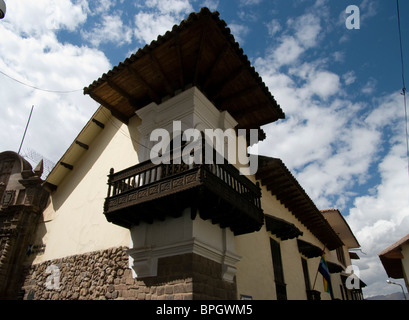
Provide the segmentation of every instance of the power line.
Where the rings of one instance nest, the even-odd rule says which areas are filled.
[[[107,119],[108,120],[111,122],[112,126],[113,126],[121,133],[126,137],[133,141],[137,144],[146,149],[149,151],[151,151],[151,148],[143,144],[131,136],[129,135],[119,126],[112,120],[112,117],[105,113],[104,109],[102,109],[102,112]]]
[[[407,150],[408,168],[408,174],[409,172],[409,150],[408,129],[408,118],[407,111],[406,94],[406,90],[405,79],[403,51],[402,38],[401,26],[400,15],[400,11],[399,0],[397,0],[397,13],[398,21],[399,41],[400,45],[401,65],[402,86],[403,84],[402,93],[404,100],[405,125],[406,133],[406,146]]]
[[[58,90],[53,90],[45,89],[30,85],[19,80],[7,74],[0,70],[0,73],[12,80],[19,83],[23,85],[31,88],[37,90],[46,92],[55,93],[65,94],[72,93],[80,91],[84,90],[83,89],[79,89],[66,91]]]

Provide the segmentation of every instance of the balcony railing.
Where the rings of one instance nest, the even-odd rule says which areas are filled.
[[[156,220],[163,220],[169,217],[179,217],[185,208],[191,208],[192,219],[198,213],[202,219],[211,219],[213,223],[218,223],[222,227],[230,227],[235,234],[241,234],[259,230],[263,223],[263,214],[260,201],[261,193],[259,186],[253,183],[239,172],[233,165],[227,163],[217,164],[194,164],[190,165],[173,161],[169,164],[154,164],[150,160],[116,173],[111,169],[108,181],[108,192],[104,207],[104,213],[109,221],[127,228],[138,224],[142,221],[152,223]]]

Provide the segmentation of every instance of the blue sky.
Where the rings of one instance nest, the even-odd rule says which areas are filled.
[[[226,21],[236,39],[286,114],[286,119],[264,127],[268,138],[257,146],[260,154],[281,158],[320,209],[337,208],[343,213],[365,252],[357,263],[361,277],[369,286],[363,290],[366,296],[395,292],[400,289],[386,284],[387,276],[376,254],[409,232],[409,180],[406,148],[400,53],[398,33],[396,1],[374,0],[239,0],[235,1],[203,0],[141,0],[137,1],[117,0],[6,0],[7,10],[6,17],[0,21],[0,91],[2,99],[0,105],[0,150],[18,150],[32,104],[34,111],[21,153],[34,158],[39,154],[56,163],[99,105],[81,92],[83,88],[142,47],[204,5],[220,12],[220,18]],[[403,48],[405,65],[409,71],[409,2],[400,1]],[[360,8],[360,29],[346,29],[347,6],[352,4]]]

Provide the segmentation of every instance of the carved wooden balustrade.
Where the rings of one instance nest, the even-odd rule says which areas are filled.
[[[227,163],[217,164],[186,164],[181,161],[173,161],[169,164],[154,164],[150,160],[116,173],[111,169],[108,181],[108,192],[104,207],[104,213],[108,221],[121,226],[129,228],[133,225],[137,225],[142,221],[152,223],[156,220],[163,220],[169,217],[179,217],[186,208],[190,208],[193,220],[198,213],[202,219],[209,219],[223,228],[228,227],[237,235],[259,230],[263,223],[263,213],[260,202],[261,192],[258,184],[253,183],[232,165]]]

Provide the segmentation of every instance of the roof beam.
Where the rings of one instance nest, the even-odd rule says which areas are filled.
[[[202,30],[199,48],[199,52],[198,53],[194,70],[193,85],[195,86],[197,83],[197,81],[199,73],[199,69],[203,54],[203,50],[206,38],[206,28],[204,27],[203,26]]]
[[[273,194],[277,196],[285,192],[289,193],[290,192],[298,192],[293,189],[294,187],[294,185],[289,181],[281,182],[275,181],[271,183],[268,183],[267,186],[267,190],[271,192]]]
[[[261,103],[258,103],[258,104],[246,106],[246,107],[241,110],[243,111],[234,112],[231,113],[235,120],[240,123],[243,120],[248,118],[253,114],[257,115],[260,111],[265,110],[265,105]],[[279,118],[278,114],[273,117],[276,119],[271,119],[269,120],[274,120]]]
[[[152,52],[149,52],[149,56],[153,66],[157,72],[162,78],[164,81],[164,87],[167,93],[171,96],[173,96],[175,91],[175,90],[170,83],[169,79],[166,76],[159,62]]]
[[[60,164],[61,165],[66,168],[70,170],[73,170],[74,166],[73,168],[73,165],[66,163],[61,161]]]
[[[176,54],[179,65],[180,71],[179,75],[180,87],[183,89],[185,85],[184,82],[184,67],[181,49],[180,42],[180,37],[179,33],[178,33],[175,38],[175,43],[174,45],[176,50]]]
[[[282,190],[281,192],[277,192],[274,194],[279,200],[284,202],[287,203],[296,203],[304,200],[306,198],[301,194],[300,194],[298,190],[293,190],[295,189],[291,190],[285,191],[287,190]]]
[[[243,64],[241,64],[238,68],[233,71],[220,83],[214,86],[216,90],[213,91],[214,100],[216,100],[218,96],[219,96],[226,86],[235,80],[246,68],[247,67]]]
[[[101,122],[97,120],[94,118],[92,118],[92,122],[93,122],[102,129],[106,128],[105,127],[105,125]]]
[[[89,149],[89,146],[87,144],[83,143],[78,140],[75,140],[75,143],[84,149],[87,150]]]
[[[115,83],[112,80],[108,79],[107,78],[107,82],[110,87],[117,92],[122,96],[128,100],[129,104],[135,108],[136,110],[136,102],[135,98],[130,95],[127,91],[121,88]]]
[[[217,103],[221,105],[222,106],[226,104],[232,103],[234,100],[239,99],[248,95],[258,88],[258,85],[254,85],[244,90],[240,90],[240,91],[230,95],[230,96],[225,97],[221,97],[218,99],[216,99]]]
[[[225,44],[222,48],[217,56],[217,57],[212,65],[209,69],[208,73],[204,76],[204,80],[202,85],[204,90],[206,90],[212,78],[213,74],[216,69],[216,68],[223,59],[227,53],[228,51],[229,45],[230,44],[226,43]]]
[[[90,96],[96,101],[111,111],[111,114],[122,122],[126,124],[128,124],[128,120],[125,115],[122,114],[118,112],[114,106],[110,104],[106,101],[94,93],[89,93]]]
[[[263,171],[263,169],[260,169],[261,173],[257,173],[259,178],[263,180],[262,183],[265,185],[274,184],[278,184],[288,180],[285,174],[280,170],[275,169],[271,169]]]
[[[126,68],[131,75],[144,86],[145,89],[152,100],[158,104],[161,102],[161,98],[157,95],[155,91],[146,81],[139,73],[139,72],[129,65]]]

